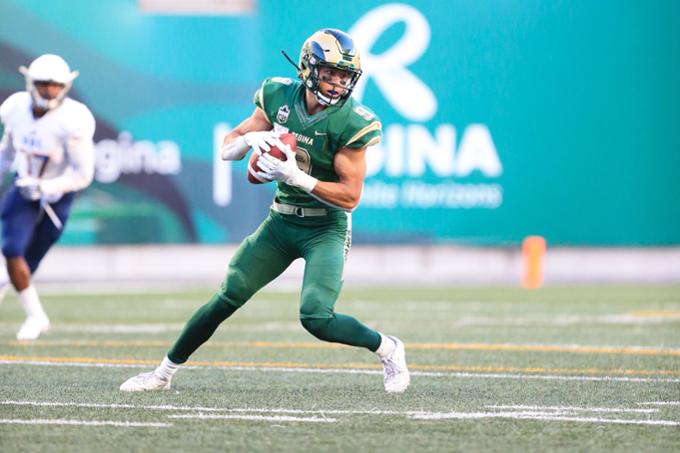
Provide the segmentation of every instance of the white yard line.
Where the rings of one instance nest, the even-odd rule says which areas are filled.
[[[148,368],[150,365],[136,364],[121,364],[99,363],[56,363],[52,362],[28,360],[26,361],[0,360],[0,365],[24,365],[47,366],[71,366],[75,367],[112,368]],[[187,366],[182,368],[191,368]]]
[[[320,409],[313,410],[278,408],[238,408],[162,405],[141,405],[110,403],[87,403],[65,402],[43,401],[26,401],[6,400],[0,402],[0,406],[20,406],[43,407],[71,407],[105,409],[127,409],[151,411],[168,411],[217,412],[246,413],[303,414],[315,414],[322,415],[326,414],[341,415],[412,415],[425,413],[422,411],[396,411],[366,410],[352,410]]]
[[[49,419],[48,419],[0,419],[0,424],[13,424],[36,425],[64,425],[87,426],[103,426],[126,427],[140,427],[163,428],[174,426],[172,424],[167,423],[145,422],[113,421],[107,420],[96,421],[88,420]]]
[[[88,403],[41,401],[26,401],[6,400],[0,401],[0,405],[9,406],[56,407],[71,407],[105,409],[126,409],[158,411],[191,411],[200,413],[209,412],[293,414],[315,414],[322,415],[326,414],[339,415],[407,415],[411,416],[431,414],[439,415],[442,413],[430,413],[426,411],[392,411],[374,410],[312,409],[314,410],[279,408],[241,408],[159,405],[142,405],[111,403]],[[488,405],[487,408],[500,409],[522,409],[521,413],[529,413],[545,415],[553,415],[548,411],[556,411],[571,412],[578,411],[611,412],[650,413],[658,412],[658,409],[650,409],[579,407],[513,405]],[[505,413],[503,412],[488,412],[492,413]]]
[[[559,314],[555,315],[530,315],[506,317],[500,316],[452,316],[450,326],[459,328],[464,327],[566,327],[574,325],[636,325],[670,323],[680,323],[680,313],[673,312],[644,315],[630,313],[620,314],[586,315]],[[88,333],[114,333],[123,334],[177,332],[183,328],[185,324],[171,323],[145,323],[141,324],[92,324],[88,325],[76,324],[55,324],[52,328],[53,332]],[[263,331],[285,332],[301,330],[297,322],[280,322],[274,321],[262,324],[234,324],[229,326],[230,330],[254,332]],[[14,331],[16,323],[0,322],[1,330]],[[424,304],[419,304],[419,309],[423,309]]]
[[[54,332],[83,333],[101,333],[108,334],[112,333],[121,334],[130,333],[134,334],[141,333],[155,333],[176,332],[181,330],[184,325],[180,323],[167,324],[159,323],[147,323],[143,324],[126,324],[80,325],[76,324],[72,325],[54,325]]]
[[[602,408],[513,405],[497,406],[488,406],[496,409],[511,408],[522,408],[527,410],[503,412],[438,412],[414,411],[345,410],[325,409],[308,410],[280,408],[229,408],[162,405],[145,405],[35,401],[8,401],[0,401],[2,406],[68,407],[120,409],[129,409],[149,411],[196,412],[191,414],[170,414],[167,418],[180,419],[210,419],[215,420],[226,419],[279,422],[335,423],[339,420],[326,415],[375,415],[404,416],[410,419],[431,421],[444,420],[470,420],[490,418],[548,421],[563,421],[588,423],[663,426],[680,426],[680,421],[668,420],[613,419],[598,417],[577,417],[569,412],[579,411],[640,413],[639,410],[624,408]],[[164,423],[146,423],[105,421],[47,420],[0,420],[0,423],[99,425],[166,427]],[[256,415],[258,414],[287,414],[289,415]],[[304,415],[311,415],[306,417],[294,416],[289,414]],[[216,412],[227,412],[227,414],[216,414]],[[641,413],[649,413],[648,409]]]
[[[178,323],[174,324],[154,323],[147,323],[143,324],[92,324],[88,325],[72,324],[63,324],[51,326],[50,330],[56,332],[79,333],[128,334],[146,333],[150,334],[170,332],[179,332],[183,328],[184,324]],[[4,331],[10,332],[16,329],[16,323],[5,323],[0,323],[0,328]]]
[[[447,377],[472,378],[503,379],[524,380],[572,381],[577,381],[586,382],[590,381],[601,382],[637,382],[635,383],[649,382],[680,383],[680,378],[653,378],[641,377],[609,376],[558,375],[551,375],[547,374],[543,375],[498,373],[478,373],[456,372],[449,373],[427,372],[421,372],[413,371],[409,374],[416,376]],[[382,374],[381,372],[375,374]]]
[[[300,422],[323,423],[334,423],[339,420],[333,418],[311,417],[276,416],[246,415],[218,415],[196,414],[180,414],[178,415],[168,415],[168,418],[179,419],[191,419],[214,420],[220,420],[227,419],[238,420],[261,421],[284,422]]]
[[[551,375],[496,373],[443,372],[411,371],[411,376],[457,378],[490,379],[528,380],[569,381],[590,382],[620,382],[651,383],[680,383],[680,378],[635,377],[615,376]],[[289,373],[345,374],[383,375],[382,371],[378,370],[353,369],[313,368],[261,367],[205,365],[197,366],[186,365],[182,366],[182,370],[203,370],[218,369],[240,371],[259,371]],[[102,368],[150,368],[145,364],[116,364],[104,363],[54,362],[27,360],[0,360],[0,365],[66,366]]]
[[[636,325],[670,323],[676,323],[680,321],[680,315],[674,314],[667,314],[650,315],[620,314],[596,315],[531,315],[508,317],[463,316],[453,321],[451,325],[455,327],[492,327],[496,326],[515,327],[524,327],[528,326],[539,327],[563,327],[575,325]]]
[[[15,406],[49,407],[69,407],[92,408],[103,408],[126,409],[145,409],[145,406],[137,406],[129,404],[113,404],[91,403],[60,402],[50,401],[26,401],[7,400],[3,401],[0,401],[0,405]],[[158,406],[159,408],[164,406]]]
[[[185,324],[181,323],[145,323],[143,324],[92,324],[88,325],[74,324],[58,324],[50,327],[50,332],[83,333],[112,334],[155,334],[171,332],[180,332],[183,328]],[[300,327],[299,323],[291,322],[267,322],[269,323],[246,324],[238,324],[230,325],[229,330],[236,332],[300,332]],[[18,323],[12,323],[2,322],[0,325],[0,330],[8,333],[16,331]]]
[[[642,402],[636,403],[639,405],[646,405],[667,406],[680,406],[680,401],[660,401],[656,402]]]
[[[601,408],[595,407],[591,408],[585,407],[555,406],[542,406],[520,405],[487,405],[486,408],[493,409],[507,409],[530,410],[549,411],[572,412],[591,412],[614,413],[653,413],[658,412],[658,409],[643,409],[621,408]]]
[[[541,343],[489,343],[467,342],[434,343],[430,342],[409,342],[408,347],[411,351],[415,350],[434,351],[440,350],[447,351],[461,351],[466,350],[477,351],[522,352],[575,353],[600,354],[649,355],[661,355],[680,356],[680,348],[673,348],[644,345],[604,345]],[[172,342],[160,340],[44,340],[38,344],[42,347],[82,347],[87,348],[157,347],[169,348]],[[338,349],[344,346],[329,343],[306,341],[211,341],[204,346],[218,348],[312,349]],[[34,347],[32,343],[13,340],[0,341],[0,345],[6,345],[14,347]],[[119,331],[125,326],[108,326],[113,331]],[[152,325],[153,329],[161,327]],[[182,327],[178,323],[177,330]],[[146,327],[142,325],[136,327]]]
[[[609,424],[645,425],[660,426],[680,426],[680,421],[668,420],[644,420],[622,419],[613,419],[589,417],[575,417],[558,415],[542,412],[521,411],[519,412],[458,412],[438,413],[418,414],[409,416],[410,419],[419,420],[469,420],[489,418],[502,418],[524,420],[551,421],[563,421],[589,423]]]

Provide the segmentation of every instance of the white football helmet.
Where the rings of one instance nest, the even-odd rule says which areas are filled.
[[[70,89],[73,81],[79,75],[79,71],[71,71],[67,63],[59,56],[51,54],[44,54],[37,58],[30,64],[28,68],[24,66],[19,67],[19,72],[24,75],[26,82],[26,89],[31,95],[35,106],[39,108],[50,110],[59,106]],[[41,96],[35,85],[35,82],[54,82],[65,85],[63,89],[55,99],[46,99]]]

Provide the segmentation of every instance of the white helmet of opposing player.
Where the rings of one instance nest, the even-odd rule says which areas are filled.
[[[35,106],[39,108],[50,110],[59,106],[71,87],[73,80],[79,75],[79,71],[71,71],[69,66],[60,56],[51,54],[44,54],[37,58],[30,64],[28,68],[24,66],[19,67],[19,72],[23,74],[26,80],[26,89],[31,95]],[[58,95],[52,99],[43,98],[40,94],[35,84],[37,82],[52,82],[64,85],[64,87]]]

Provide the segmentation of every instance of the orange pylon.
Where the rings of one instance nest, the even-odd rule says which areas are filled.
[[[522,287],[529,289],[534,289],[539,288],[543,285],[544,271],[543,273],[544,263],[544,259],[546,251],[546,240],[540,236],[529,236],[524,239],[522,246],[523,269],[522,282]]]

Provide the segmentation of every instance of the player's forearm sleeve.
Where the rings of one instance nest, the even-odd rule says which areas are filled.
[[[222,160],[241,160],[245,156],[247,152],[250,147],[245,141],[244,136],[240,136],[232,141],[221,146],[220,152]]]
[[[85,188],[92,182],[94,175],[94,146],[91,137],[71,137],[68,141],[68,149],[69,165],[61,175],[57,177],[43,180],[40,186],[41,192],[46,195],[51,195],[60,193],[77,191]]]

